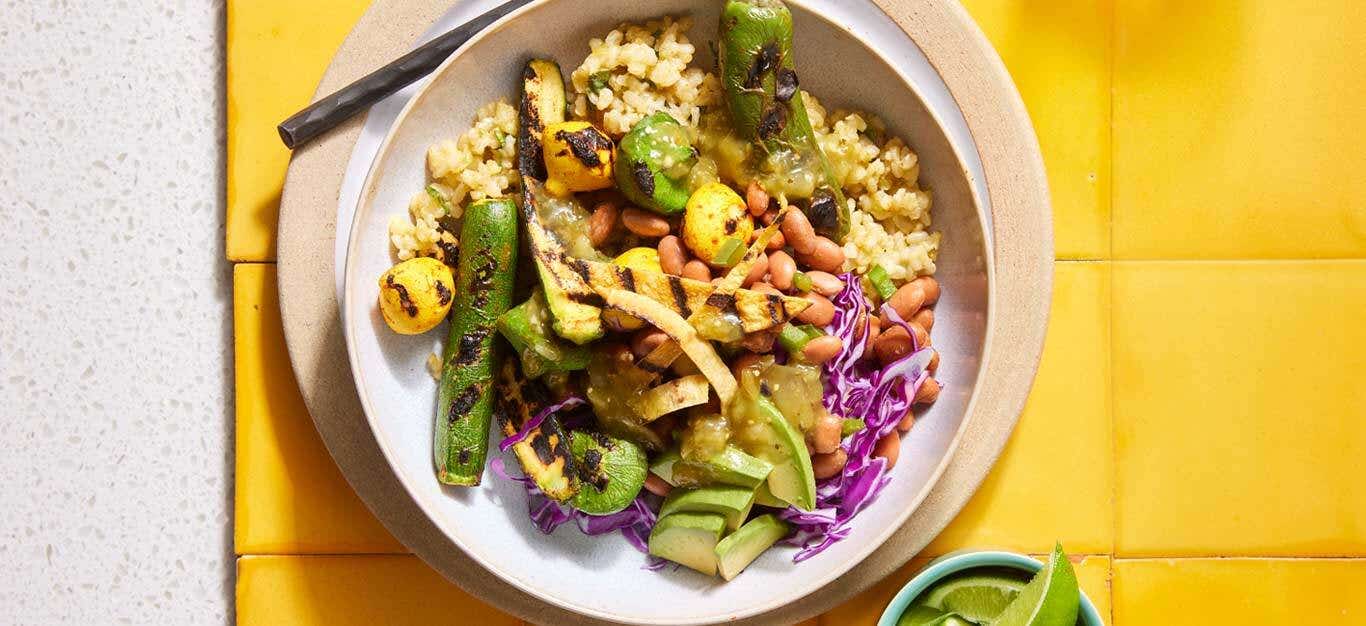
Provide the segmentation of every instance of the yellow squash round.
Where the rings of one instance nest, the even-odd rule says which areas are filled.
[[[542,134],[543,151],[547,174],[546,188],[552,195],[565,196],[573,192],[584,192],[607,188],[613,185],[613,169],[615,157],[614,145],[609,137],[590,123],[578,120],[547,125]]]
[[[392,267],[379,278],[379,307],[386,324],[396,333],[407,335],[421,334],[439,325],[449,311],[453,298],[453,274],[450,268],[434,258],[419,257],[404,261]]]
[[[683,220],[683,241],[696,257],[714,266],[713,260],[725,240],[733,237],[738,239],[743,247],[747,244],[754,231],[754,224],[747,210],[744,199],[728,186],[721,183],[709,183],[697,189],[689,198]]]
[[[655,248],[641,246],[626,250],[612,261],[616,265],[638,270],[645,270],[663,273],[658,252]],[[603,314],[604,322],[612,328],[622,331],[635,331],[645,326],[642,320],[615,310],[605,310]]]

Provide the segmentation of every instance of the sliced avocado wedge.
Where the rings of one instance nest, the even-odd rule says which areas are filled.
[[[715,548],[718,572],[727,581],[731,580],[771,546],[789,533],[789,526],[772,514],[764,514],[748,522],[718,543]]]
[[[691,487],[714,484],[725,484],[754,489],[768,477],[773,468],[770,463],[750,455],[733,446],[727,446],[721,453],[704,463],[683,460],[675,449],[659,456],[651,467],[651,471],[673,486]]]
[[[755,492],[751,489],[726,485],[719,485],[690,489],[676,489],[671,492],[663,504],[659,516],[666,516],[675,512],[697,512],[716,513],[726,516],[728,530],[736,530],[744,523],[754,503]]]
[[[815,509],[815,480],[810,458],[802,435],[783,415],[768,397],[760,395],[756,399],[756,408],[761,419],[766,419],[772,429],[773,441],[761,450],[756,451],[757,455],[773,465],[773,471],[768,475],[767,483],[772,495],[803,510]]]
[[[647,470],[647,461],[643,450],[634,443],[595,432],[573,431],[570,437],[570,449],[580,481],[580,487],[571,504],[579,510],[592,515],[607,515],[624,509],[634,500],[644,483]]]
[[[725,517],[719,514],[680,512],[659,518],[652,531],[648,542],[649,554],[678,563],[713,577],[717,571],[716,548],[725,529]]]
[[[754,504],[757,506],[762,506],[774,508],[785,509],[790,505],[785,501],[775,497],[767,485],[767,480],[756,487]]]

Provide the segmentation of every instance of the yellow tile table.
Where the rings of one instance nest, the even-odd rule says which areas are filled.
[[[1366,134],[1366,6],[1354,0],[1174,3],[1157,0],[966,0],[1019,83],[1040,137],[1054,195],[1057,253],[1052,321],[1035,389],[1010,445],[978,494],[921,558],[813,624],[867,626],[925,557],[979,545],[1042,553],[1058,538],[1077,554],[1082,585],[1113,625],[1204,624],[1365,623],[1366,553],[1366,497],[1358,486],[1366,444],[1366,228],[1366,154],[1359,138]],[[272,264],[245,263],[235,270],[238,619],[242,624],[517,624],[441,580],[383,530],[348,487],[322,446],[297,394],[282,341]],[[228,8],[228,256],[237,262],[273,260],[275,211],[287,157],[272,126],[309,99],[311,87],[367,0],[230,1]]]

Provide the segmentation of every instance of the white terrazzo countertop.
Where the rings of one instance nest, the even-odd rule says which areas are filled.
[[[221,624],[231,619],[233,568],[231,553],[231,271],[223,250],[223,9],[221,0],[131,0],[119,2],[0,0],[0,445],[0,624]]]

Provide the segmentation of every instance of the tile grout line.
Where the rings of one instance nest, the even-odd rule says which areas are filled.
[[[1107,78],[1109,85],[1109,105],[1107,131],[1107,147],[1110,157],[1107,161],[1109,237],[1107,242],[1108,256],[1111,262],[1106,266],[1108,298],[1107,325],[1108,362],[1107,386],[1112,458],[1111,524],[1110,559],[1106,580],[1106,585],[1109,598],[1109,626],[1118,626],[1115,616],[1117,604],[1114,591],[1114,581],[1118,559],[1117,545],[1119,538],[1119,481],[1118,422],[1115,407],[1115,352],[1114,333],[1115,289],[1114,271],[1115,243],[1115,201],[1116,193],[1115,162],[1115,76],[1119,30],[1118,23],[1118,0],[1111,0],[1109,4],[1109,17],[1108,67]]]

